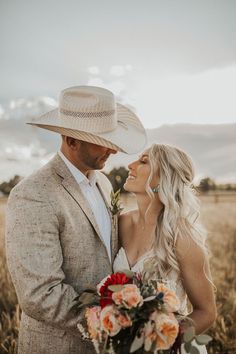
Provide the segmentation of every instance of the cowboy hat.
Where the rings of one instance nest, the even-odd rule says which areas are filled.
[[[92,86],[75,86],[63,90],[60,95],[59,100],[59,107],[27,123],[33,125],[84,141],[103,146],[129,154],[136,153],[142,150],[146,144],[146,133],[144,128],[138,117],[128,108],[116,102],[113,93],[106,89]]]

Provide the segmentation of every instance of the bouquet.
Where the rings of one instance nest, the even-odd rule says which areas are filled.
[[[97,289],[87,289],[80,297],[80,308],[84,308],[86,323],[86,330],[80,323],[78,327],[84,338],[91,340],[97,353],[109,354],[137,353],[180,353],[181,344],[184,343],[186,353],[199,353],[198,349],[192,345],[193,339],[199,344],[206,344],[211,338],[206,335],[195,336],[193,325],[181,336],[179,323],[184,317],[177,314],[180,306],[180,302],[174,291],[169,288],[162,282],[151,280],[145,282],[141,275],[130,271],[123,271],[107,276],[97,287]]]

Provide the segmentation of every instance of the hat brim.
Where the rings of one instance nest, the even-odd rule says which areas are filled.
[[[138,118],[131,110],[117,102],[117,127],[113,130],[105,133],[87,132],[73,128],[71,129],[69,122],[61,122],[59,118],[59,110],[55,109],[30,122],[27,122],[27,124],[33,125],[68,136],[81,140],[103,146],[108,147],[117,151],[121,151],[128,154],[132,154],[140,152],[145,146],[147,142],[147,138],[145,130]]]

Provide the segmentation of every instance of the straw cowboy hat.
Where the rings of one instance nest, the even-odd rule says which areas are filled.
[[[60,95],[59,100],[59,107],[45,114],[38,118],[33,119],[29,124],[33,125],[84,141],[103,146],[130,154],[139,152],[145,146],[147,138],[145,130],[142,124],[136,115],[128,108],[116,102],[113,93],[106,89],[98,87],[88,86],[75,86],[63,90]]]

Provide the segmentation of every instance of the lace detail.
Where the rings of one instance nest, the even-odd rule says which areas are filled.
[[[143,263],[148,259],[153,257],[154,255],[153,250],[151,250],[146,253],[139,258],[133,266],[130,265],[125,251],[123,247],[121,247],[118,252],[115,259],[113,266],[113,269],[119,267],[124,267],[121,269],[128,269],[133,271],[134,272],[141,272],[143,268]]]
[[[142,272],[144,268],[144,264],[147,260],[152,259],[155,257],[155,253],[153,249],[150,251],[146,253],[138,259],[136,263],[131,267],[130,267],[128,259],[125,251],[123,247],[121,247],[114,261],[113,268],[114,272],[115,272],[127,269],[131,270],[134,272],[140,273]],[[169,278],[164,280],[167,282],[169,287],[176,293],[180,300],[181,304],[180,313],[184,315],[188,315],[187,304],[187,298],[186,293],[184,289],[180,280],[178,280],[178,275],[174,270],[169,273],[168,277]]]

